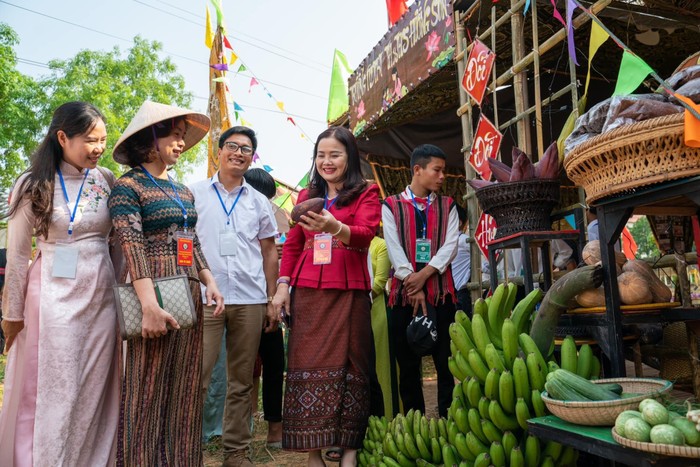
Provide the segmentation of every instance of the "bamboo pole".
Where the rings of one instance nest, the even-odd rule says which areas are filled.
[[[494,23],[480,35],[477,38],[483,42],[493,33],[491,32],[494,31],[508,20],[514,14],[520,11],[526,2],[526,0],[519,0],[518,2]],[[470,44],[463,50],[454,56],[455,63],[461,61],[467,53],[468,54],[471,50],[474,44]],[[494,16],[495,7],[491,9]],[[480,4],[480,1],[473,4],[475,5]]]
[[[542,123],[542,105],[540,83],[540,63],[539,42],[537,6],[537,0],[531,3],[532,31],[532,36],[534,48],[533,51],[534,55],[533,59],[534,71],[535,112],[537,149],[536,152],[538,161],[542,156],[544,148]]]
[[[476,178],[476,174],[472,166],[468,161],[469,155],[469,150],[473,142],[473,133],[471,107],[469,104],[469,97],[462,87],[460,82],[466,66],[464,59],[457,62],[458,74],[457,74],[460,104],[465,105],[469,105],[469,110],[460,116],[460,120],[462,131],[463,147],[468,149],[463,150],[464,165],[467,180]],[[476,199],[473,195],[473,190],[467,183],[467,207],[469,238],[473,239],[475,235],[480,210]],[[480,250],[473,241],[470,245],[470,256],[472,259],[470,267],[471,277],[481,279],[481,270],[482,256]],[[456,44],[457,49],[463,51],[466,46],[466,40],[463,22],[455,22]],[[481,289],[477,290],[472,290],[471,299],[475,300],[481,296]]]
[[[374,179],[378,186],[380,190],[380,192],[382,199],[386,199],[386,195],[383,184],[379,176],[375,163],[369,162],[374,178]]]
[[[513,63],[517,63],[521,62],[525,54],[525,47],[523,35],[523,17],[519,14],[515,14],[510,16],[511,26],[512,54],[512,59]],[[527,68],[524,67],[513,75],[514,99],[516,114],[522,114],[528,106],[527,72]],[[517,128],[517,143],[519,148],[526,152],[529,152],[530,146],[529,117],[527,115],[516,122]],[[511,0],[511,9],[513,9],[517,1]]]
[[[496,49],[496,22],[495,18],[496,14],[496,8],[494,4],[491,9],[492,26],[491,27],[491,46],[494,53]],[[498,112],[498,106],[497,93],[493,93],[494,117],[493,123],[497,128],[499,123]],[[498,77],[495,64],[492,68],[492,79],[494,80]]]
[[[576,85],[569,84],[563,88],[541,102],[541,106],[546,106],[550,103],[569,92],[571,87]],[[499,126],[499,130],[502,130],[506,128],[523,118],[526,114],[530,114],[534,111],[536,107],[532,106],[525,111],[521,114],[517,115],[505,123]]]
[[[531,64],[534,59],[534,52],[532,52],[513,65],[510,69],[505,72],[494,82],[487,88],[487,93],[492,93],[495,89],[508,81],[517,73]],[[550,50],[556,45],[566,39],[566,29],[562,28],[553,35],[538,47],[540,55],[544,54]],[[600,0],[591,6],[590,11],[595,14],[600,11],[610,4],[613,0]],[[591,19],[586,12],[574,18],[573,22],[575,30]],[[466,106],[460,106],[457,111],[457,115],[460,116],[466,111]]]

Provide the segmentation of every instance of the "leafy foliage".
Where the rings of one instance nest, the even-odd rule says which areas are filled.
[[[662,255],[659,250],[648,220],[646,216],[642,216],[637,220],[629,230],[638,246],[637,257],[645,259],[646,258],[658,258]]]
[[[111,156],[112,148],[145,99],[190,109],[193,97],[185,88],[185,81],[170,58],[161,59],[162,44],[136,36],[132,46],[124,53],[117,47],[108,52],[83,50],[71,59],[49,61],[50,73],[36,81],[16,70],[17,60],[13,47],[19,42],[16,33],[4,23],[0,23],[0,123],[0,189],[7,189],[28,165],[29,156],[42,138],[55,108],[68,101],[78,100],[93,103],[105,116],[108,133],[107,150],[99,162],[119,176],[126,168],[114,162]],[[206,142],[204,141],[181,156],[175,170],[178,177],[190,170],[196,160],[206,156]]]

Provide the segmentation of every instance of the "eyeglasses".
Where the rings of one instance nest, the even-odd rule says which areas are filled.
[[[238,151],[236,150],[240,149],[241,154],[246,155],[248,156],[253,154],[253,148],[249,146],[241,146],[236,143],[231,141],[228,141],[224,143],[225,147],[233,152]]]

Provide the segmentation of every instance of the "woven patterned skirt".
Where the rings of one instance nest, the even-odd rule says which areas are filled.
[[[370,300],[368,292],[359,290],[313,289],[298,287],[292,292],[292,323],[289,340],[288,355],[288,366],[283,419],[283,449],[301,451],[315,450],[335,446],[351,449],[360,449],[364,437],[370,410],[369,375],[371,348]]]
[[[202,341],[202,311],[201,290],[197,281],[190,281],[197,317],[197,324],[193,329],[170,331],[164,336],[153,339],[134,338],[127,342],[118,443],[117,466],[199,466],[203,464],[202,449],[202,410],[203,402],[201,393]]]

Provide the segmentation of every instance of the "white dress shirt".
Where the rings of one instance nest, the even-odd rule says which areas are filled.
[[[470,277],[470,266],[471,262],[470,255],[470,246],[468,234],[460,233],[458,239],[457,253],[452,263],[452,273],[454,282],[455,290],[460,290],[466,286]]]
[[[404,250],[399,238],[396,222],[391,209],[386,205],[382,205],[382,213],[383,231],[390,260],[395,271],[394,277],[403,281],[410,273],[414,272],[413,267]],[[459,220],[456,208],[449,211],[447,230],[444,243],[432,257],[428,264],[436,269],[439,274],[443,274],[457,253],[457,245],[459,233]],[[401,193],[401,197],[410,201],[411,196],[407,188]],[[429,197],[431,204],[438,197],[432,192]],[[426,208],[422,203],[416,203],[421,211]]]
[[[217,173],[210,179],[206,179],[189,186],[194,196],[198,218],[196,229],[202,249],[217,285],[224,298],[226,305],[267,304],[267,286],[263,268],[263,261],[260,240],[276,236],[277,226],[269,200],[243,180],[243,184],[228,192],[220,181]],[[236,254],[225,256],[220,255],[220,236],[223,230],[231,230],[235,232],[236,246]],[[241,195],[231,215],[227,216],[217,194],[217,190],[228,211],[240,193]]]

